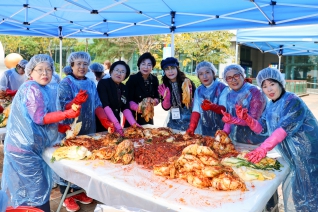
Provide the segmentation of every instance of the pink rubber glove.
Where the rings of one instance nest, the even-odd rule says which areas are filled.
[[[114,114],[112,110],[109,106],[106,106],[104,109],[104,110],[106,114],[108,119],[114,124],[115,129],[116,133],[117,131],[122,137],[124,134],[123,130],[120,124]]]
[[[165,109],[169,109],[171,107],[171,103],[170,102],[171,96],[169,88],[167,87],[163,84],[159,86],[158,87],[158,91],[161,96],[163,96],[163,100],[164,99],[162,103],[163,108]]]
[[[231,125],[227,123],[225,123],[223,130],[227,135],[229,135],[231,131]]]
[[[130,108],[130,109],[138,112],[139,113],[141,112],[137,109],[139,109],[139,105],[133,101],[131,101],[129,102]]]
[[[247,153],[245,157],[250,161],[254,163],[257,163],[266,156],[267,152],[273,149],[274,147],[285,139],[287,135],[286,131],[282,128],[278,128],[272,133],[270,137],[269,137],[257,148],[251,152]]]
[[[136,121],[131,112],[129,109],[125,109],[123,112],[123,114],[124,116],[131,126],[136,126],[141,127]]]
[[[223,115],[222,120],[225,123],[238,125],[245,126],[247,125],[245,121],[239,118],[231,116],[231,114],[227,113],[222,110],[223,111],[221,111]]]
[[[243,109],[241,105],[235,105],[237,117],[245,121],[248,126],[249,126],[252,131],[258,134],[262,132],[262,127],[260,123],[249,115],[247,112],[248,112],[248,109],[244,108]]]

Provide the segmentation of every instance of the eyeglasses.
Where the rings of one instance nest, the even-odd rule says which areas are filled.
[[[21,68],[21,69],[25,70],[25,68],[19,65],[17,65],[17,68]]]
[[[43,75],[44,73],[44,72],[49,75],[50,74],[54,73],[53,72],[53,70],[51,69],[32,69],[35,71],[40,75]]]
[[[81,62],[74,63],[74,65],[78,67],[84,66],[82,67],[87,67],[90,65],[88,63],[84,62],[85,63]]]
[[[225,80],[228,82],[232,82],[234,80],[232,79],[238,80],[240,78],[241,74],[239,73],[237,73],[232,76],[227,76]]]
[[[148,68],[152,68],[154,66],[151,64],[141,63],[140,66],[147,67]]]
[[[126,71],[121,71],[117,69],[116,70],[115,68],[114,73],[121,74],[126,74]]]

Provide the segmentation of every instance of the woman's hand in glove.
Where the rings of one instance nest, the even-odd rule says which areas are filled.
[[[261,148],[263,147],[259,147],[254,150],[246,154],[245,156],[248,160],[249,161],[254,163],[258,163],[260,161],[264,158],[265,158],[267,153],[266,149]]]
[[[70,119],[75,118],[79,116],[81,111],[81,107],[80,104],[77,108],[77,110],[73,110],[72,108],[64,111],[64,113],[66,117],[66,118]]]
[[[85,90],[80,90],[78,94],[77,94],[73,100],[73,104],[74,103],[78,105],[85,103],[88,97],[87,91]]]
[[[262,158],[266,157],[267,152],[271,150],[277,145],[283,141],[287,136],[287,132],[281,127],[275,130],[260,146],[253,151],[248,153],[245,157],[250,161],[254,163],[255,163],[259,162]]]
[[[246,120],[246,119],[248,116],[248,109],[244,108],[240,105],[235,105],[236,113],[237,117],[241,119]]]
[[[246,126],[247,125],[245,121],[239,118],[231,116],[231,114],[227,113],[222,110],[223,111],[221,111],[223,115],[222,120],[224,123],[233,124],[244,126]]]
[[[66,133],[66,131],[71,129],[70,125],[62,124],[58,124],[58,132],[62,133]]]
[[[6,91],[6,95],[10,95],[8,96],[14,97],[17,92],[17,90],[13,90],[7,89]]]
[[[202,103],[201,106],[201,108],[205,111],[210,110],[218,114],[222,114],[222,110],[226,110],[226,108],[224,106],[215,104],[210,102],[210,101],[205,99]]]
[[[114,131],[118,132],[121,136],[124,136],[124,132],[121,126],[117,121],[114,125],[114,126],[116,130]]]
[[[253,118],[248,114],[248,109],[244,108],[243,109],[241,105],[235,105],[237,117],[246,122],[246,123],[250,128],[252,131],[258,134],[262,132],[263,128],[259,122]]]
[[[73,104],[80,105],[84,103],[85,103],[88,98],[88,94],[87,94],[86,90],[80,90],[78,94],[76,95],[74,99],[65,105],[65,109],[69,109],[71,108]]]
[[[167,87],[163,84],[159,86],[158,87],[158,91],[159,93],[163,98],[164,99],[168,98],[170,102],[170,96],[171,96],[169,88]]]

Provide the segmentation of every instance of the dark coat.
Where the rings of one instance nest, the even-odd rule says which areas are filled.
[[[118,86],[111,78],[106,78],[108,79],[101,79],[98,84],[97,89],[98,94],[102,104],[103,108],[109,106],[112,110],[119,123],[120,123],[120,112],[126,110],[124,109],[129,109],[129,103],[127,99],[128,94],[127,89],[127,87],[122,83],[121,82]],[[97,132],[106,131],[106,129],[101,125],[99,121],[97,121]],[[119,88],[121,96],[118,96],[119,92],[118,91]]]
[[[159,82],[157,77],[152,74],[151,73],[149,77],[150,89],[147,93],[146,87],[142,75],[140,72],[137,73],[133,75],[130,75],[130,77],[126,83],[127,88],[129,92],[128,99],[129,102],[132,101],[138,104],[139,103],[145,98],[150,97],[159,99],[159,95],[158,90]],[[147,123],[144,118],[141,117],[141,114],[138,113],[136,122],[141,125],[148,124],[153,124],[153,119],[150,119]],[[128,122],[126,122],[124,127],[128,127],[130,126]],[[135,114],[135,111],[132,111],[133,114]]]

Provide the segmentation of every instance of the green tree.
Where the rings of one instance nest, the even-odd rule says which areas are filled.
[[[215,64],[224,63],[227,58],[231,57],[229,56],[234,56],[234,50],[231,49],[231,43],[230,41],[234,34],[227,31],[216,31],[212,32],[188,33],[176,34],[174,39],[175,47],[175,55],[182,53],[186,53],[187,57],[197,62],[200,62],[204,60],[211,62]],[[163,39],[165,43],[170,43],[170,36],[165,36]],[[186,62],[191,60],[185,60]]]
[[[157,50],[157,46],[160,41],[160,35],[155,36],[146,36],[124,37],[117,38],[101,39],[93,39],[93,44],[90,46],[89,51],[96,55],[94,61],[99,62],[103,62],[107,59],[112,61],[115,59],[122,59],[120,58],[130,59],[131,55],[136,51],[139,55],[145,52],[153,52]]]
[[[5,54],[6,55],[10,53],[19,53],[19,49],[21,41],[21,37],[17,36],[1,35],[0,36],[0,40],[3,46],[3,47]]]

